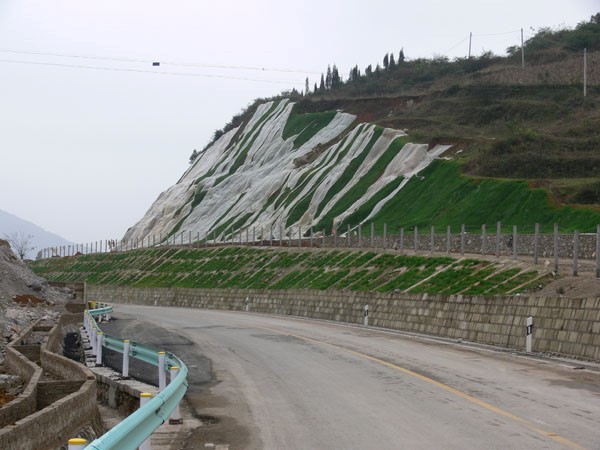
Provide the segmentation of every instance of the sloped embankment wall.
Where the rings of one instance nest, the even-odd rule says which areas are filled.
[[[534,317],[534,351],[600,361],[600,298],[574,299],[516,296],[502,297],[467,297],[459,295],[446,296],[422,294],[348,292],[287,290],[283,291],[263,290],[154,288],[137,288],[106,286],[87,286],[86,293],[87,299],[115,303],[245,311],[247,303],[249,311],[263,313],[289,315],[359,324],[363,322],[364,305],[369,304],[369,324],[374,326],[428,334],[509,348],[525,348],[527,316]]]

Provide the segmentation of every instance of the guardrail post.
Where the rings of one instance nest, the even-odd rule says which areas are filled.
[[[96,346],[97,341],[96,328],[93,326],[92,326],[90,334],[90,342],[92,349],[92,354],[95,355],[96,355],[97,351],[97,344]]]
[[[125,378],[129,378],[129,368],[130,340],[124,340],[123,360],[122,365],[122,377]]]
[[[160,392],[164,391],[164,390],[166,386],[166,370],[165,361],[166,355],[164,351],[162,351],[158,353],[158,356],[159,390]]]
[[[149,401],[150,401],[154,394],[145,392],[140,394],[140,408],[141,408]],[[138,450],[151,450],[151,434],[138,448]]]
[[[369,318],[368,319],[369,311],[369,306],[368,304],[364,306],[364,326],[368,326]]]
[[[97,336],[97,341],[96,366],[102,366],[102,350],[104,334],[100,331]]]
[[[68,440],[68,450],[83,450],[87,446],[88,442],[86,439],[78,438],[73,438]]]
[[[169,419],[169,424],[182,424],[183,420],[180,413],[179,406],[179,402],[175,407]],[[179,373],[179,367],[177,366],[174,366],[170,367],[170,377],[172,383]]]

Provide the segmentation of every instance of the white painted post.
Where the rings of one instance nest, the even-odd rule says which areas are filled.
[[[96,330],[94,326],[91,327],[90,336],[90,343],[92,347],[92,354],[95,355],[96,355],[97,351],[96,349],[97,345],[96,346],[97,342]]]
[[[364,306],[364,326],[368,326],[368,322],[369,306],[368,304]]]
[[[177,404],[170,416],[169,420],[169,424],[173,425],[174,424],[183,424],[183,420],[180,413],[179,404]],[[171,366],[170,369],[170,381],[172,382],[178,376],[180,370],[178,366]]]
[[[140,408],[142,407],[148,402],[152,399],[153,395],[154,394],[150,393],[145,392],[140,394]],[[151,436],[149,436],[138,448],[138,450],[151,450]]]
[[[97,336],[97,345],[96,362],[96,366],[102,366],[102,349],[103,345],[104,333],[100,331]]]
[[[533,317],[529,316],[528,318],[527,316],[526,326],[527,324],[526,331],[526,350],[527,354],[532,352],[533,334]]]
[[[68,440],[68,450],[82,450],[86,447],[88,442],[86,439],[78,438],[73,438]]]
[[[122,377],[124,378],[128,378],[129,376],[129,367],[130,345],[130,340],[124,340],[123,360],[122,365]]]
[[[165,364],[166,355],[164,351],[162,351],[158,353],[158,362],[159,384],[159,392],[162,392],[166,387],[166,362]]]

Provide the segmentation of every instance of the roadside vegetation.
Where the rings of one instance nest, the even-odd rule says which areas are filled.
[[[438,256],[427,257],[394,253],[352,250],[300,250],[241,247],[194,248],[167,248],[131,251],[124,253],[100,254],[36,261],[30,265],[36,273],[52,281],[73,282],[85,282],[89,284],[140,287],[223,288],[256,289],[297,289],[367,291],[387,292],[396,291],[420,293],[425,292],[447,294],[502,294],[520,292],[525,285],[542,278],[545,274],[505,261],[485,261]]]

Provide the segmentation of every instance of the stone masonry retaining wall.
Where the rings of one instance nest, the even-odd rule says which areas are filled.
[[[247,301],[249,311],[323,319],[358,324],[362,324],[364,305],[369,304],[369,324],[374,326],[428,334],[510,348],[525,348],[526,318],[531,315],[534,319],[534,351],[550,353],[591,360],[600,361],[600,298],[572,299],[519,296],[501,297],[468,297],[460,295],[445,296],[424,294],[281,290],[194,289],[174,288],[139,288],[87,285],[86,300],[97,300],[102,302],[159,306],[170,306],[245,311]]]
[[[12,424],[7,425],[0,429],[0,449],[39,449],[56,448],[66,443],[69,438],[76,436],[81,429],[87,426],[93,426],[98,434],[102,432],[96,402],[96,382],[94,374],[84,366],[55,353],[51,349],[56,349],[62,336],[62,327],[69,323],[73,323],[74,316],[66,314],[62,316],[59,322],[45,339],[41,347],[41,360],[42,368],[65,379],[72,380],[79,380],[81,386],[74,392],[53,402],[41,410],[33,412]],[[33,395],[34,409],[37,395]],[[35,385],[37,390],[37,381]]]

